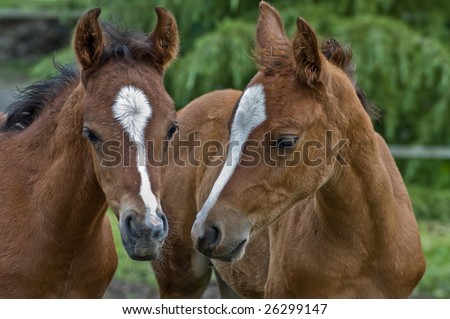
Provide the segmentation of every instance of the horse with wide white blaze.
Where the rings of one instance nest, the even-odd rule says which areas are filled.
[[[380,135],[375,132],[368,113],[369,105],[353,80],[353,67],[350,50],[331,38],[319,46],[315,32],[302,18],[297,19],[297,32],[291,41],[287,38],[280,15],[267,3],[261,1],[256,33],[256,59],[260,69],[243,92],[229,90],[210,93],[196,99],[178,113],[180,131],[173,143],[175,148],[192,133],[204,146],[212,139],[228,146],[227,154],[212,154],[210,149],[198,147],[178,151],[180,159],[202,158],[202,165],[179,167],[172,162],[164,172],[163,199],[171,229],[161,263],[154,263],[162,297],[196,297],[201,295],[208,283],[211,274],[210,261],[217,272],[223,296],[283,298],[350,297],[408,297],[424,273],[425,263],[416,221],[404,183],[386,144]],[[222,158],[223,165],[210,165],[217,157]],[[193,244],[186,243],[191,237]]]
[[[165,155],[164,141],[170,138],[176,127],[176,116],[173,102],[165,90],[163,80],[165,70],[178,51],[178,32],[174,17],[163,8],[156,8],[158,19],[154,31],[148,35],[119,31],[110,25],[99,22],[100,9],[93,9],[80,18],[75,31],[73,47],[80,67],[59,67],[60,75],[49,80],[32,85],[21,92],[19,98],[0,119],[0,237],[2,244],[0,251],[0,297],[102,297],[117,268],[117,255],[106,210],[109,204],[119,220],[119,227],[124,247],[131,258],[137,260],[151,260],[158,255],[168,232],[168,222],[161,208],[160,194],[161,176],[160,167],[150,165],[147,160],[148,153],[160,161]],[[111,163],[111,154],[121,154],[119,158]],[[148,141],[153,141],[152,149],[147,149]]]

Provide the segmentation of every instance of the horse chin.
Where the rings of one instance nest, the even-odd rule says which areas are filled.
[[[233,262],[237,261],[242,258],[245,254],[245,251],[248,241],[249,240],[245,239],[239,242],[225,253],[220,255],[221,256],[212,256],[211,258],[219,260],[225,262]]]
[[[127,252],[130,258],[136,261],[151,261],[155,259],[159,256],[159,251],[161,250],[159,250],[153,254],[142,256],[137,255],[133,252]]]
[[[125,239],[122,234],[122,242],[125,250],[131,259],[138,261],[150,261],[155,259],[159,256],[163,242],[148,243],[148,242],[144,243],[143,241],[138,239],[135,243],[131,243],[129,240]]]

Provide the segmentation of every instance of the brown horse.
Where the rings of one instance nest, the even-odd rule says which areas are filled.
[[[163,200],[171,228],[161,260],[154,263],[162,297],[199,297],[209,282],[211,270],[208,263],[212,262],[219,275],[223,295],[228,296],[281,298],[408,297],[424,273],[425,263],[416,222],[406,188],[385,142],[375,131],[365,108],[366,102],[352,79],[351,51],[332,40],[325,41],[320,49],[315,33],[302,18],[297,21],[297,32],[292,41],[286,37],[281,17],[270,5],[261,1],[256,40],[257,58],[260,69],[244,91],[216,91],[195,100],[177,114],[181,133],[176,135],[170,166],[164,171]],[[194,244],[187,242],[191,236]]]
[[[160,142],[167,139],[174,132],[176,115],[174,106],[163,85],[164,70],[178,52],[178,34],[175,20],[171,14],[162,8],[157,8],[158,21],[154,31],[147,36],[128,32],[123,33],[106,24],[101,25],[98,20],[100,9],[93,9],[81,18],[75,30],[74,49],[81,69],[60,66],[60,75],[48,81],[35,84],[22,91],[20,99],[11,106],[1,127],[0,140],[0,279],[0,297],[101,297],[113,276],[117,265],[117,256],[108,219],[105,213],[108,203],[119,219],[119,227],[123,243],[130,257],[137,260],[149,260],[157,256],[167,234],[168,224],[160,204],[160,169],[139,161],[152,153],[156,159],[162,158],[165,152]],[[148,140],[154,141],[153,149],[146,149]]]

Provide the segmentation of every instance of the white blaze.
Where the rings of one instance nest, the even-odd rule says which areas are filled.
[[[242,155],[242,149],[249,136],[253,130],[266,120],[265,105],[265,96],[263,86],[259,83],[246,89],[240,100],[235,113],[230,132],[230,142],[226,161],[219,176],[215,182],[211,191],[206,201],[197,216],[195,226],[202,225],[209,212],[216,202],[223,189],[233,174],[239,162]]]
[[[148,122],[152,115],[152,108],[147,98],[142,90],[130,85],[122,88],[117,95],[116,100],[112,108],[114,116],[119,122],[125,131],[129,134],[130,140],[134,142],[137,148],[136,162],[137,168],[141,178],[140,195],[145,205],[147,214],[149,214],[146,219],[155,225],[163,222],[156,216],[156,210],[158,206],[157,200],[151,189],[151,186],[146,164],[147,162],[147,155],[145,141],[145,131]],[[141,158],[144,162],[140,161]]]

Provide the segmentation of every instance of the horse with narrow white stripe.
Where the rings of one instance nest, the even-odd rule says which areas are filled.
[[[159,226],[163,224],[162,219],[157,216],[156,212],[159,207],[156,197],[152,191],[151,186],[151,182],[147,170],[147,154],[145,136],[145,131],[152,114],[152,108],[147,98],[142,90],[130,85],[122,88],[118,94],[113,109],[114,116],[120,123],[132,142],[137,146],[136,159],[136,166],[140,176],[140,195],[145,207],[146,212],[145,214],[144,223],[149,223],[155,226]]]
[[[150,34],[135,32],[123,32],[110,25],[103,24],[99,18],[101,10],[97,8],[89,11],[80,18],[74,31],[73,48],[79,65],[57,67],[59,74],[51,79],[34,84],[22,90],[16,102],[9,107],[6,117],[0,114],[0,243],[0,298],[101,298],[113,278],[118,262],[116,247],[107,210],[109,206],[118,219],[121,238],[128,255],[134,260],[152,260],[158,256],[168,232],[167,219],[160,208],[161,169],[159,164],[151,165],[146,163],[147,154],[152,154],[157,161],[165,157],[165,141],[173,134],[176,121],[175,107],[163,84],[164,72],[169,62],[176,56],[178,49],[178,35],[176,23],[172,14],[163,8],[156,8],[158,20],[154,29]]]
[[[135,39],[129,39],[123,34],[114,34],[103,37],[99,25],[88,32],[92,37],[81,37],[76,41],[90,41],[88,50],[79,55],[79,60],[85,69],[82,78],[86,91],[94,92],[98,101],[91,99],[85,103],[83,134],[91,144],[99,163],[95,165],[95,171],[112,210],[119,220],[119,229],[124,247],[130,257],[136,260],[151,260],[157,257],[168,233],[168,223],[160,205],[161,168],[150,164],[149,153],[155,159],[164,157],[163,141],[171,137],[176,120],[174,103],[165,90],[163,80],[165,70],[177,54],[179,43],[178,33],[175,18],[164,8],[156,8],[158,21],[153,32],[147,35],[142,35]],[[105,72],[109,77],[102,78],[98,75],[96,63],[106,64]],[[98,123],[92,119],[102,119]],[[99,55],[106,48],[105,52]]]
[[[240,161],[243,148],[251,132],[266,120],[265,107],[265,99],[263,86],[259,83],[246,89],[242,96],[235,112],[230,131],[230,140],[229,147],[225,164],[212,189],[204,205],[198,214],[192,230],[193,236],[202,231],[205,220],[209,212],[216,202],[221,192],[229,180]],[[234,147],[236,142],[238,147]]]
[[[212,262],[221,291],[227,297],[268,298],[389,298],[408,297],[424,273],[425,265],[417,224],[405,186],[383,138],[376,133],[369,117],[370,107],[354,80],[351,50],[331,38],[319,45],[316,33],[303,19],[298,18],[296,35],[290,40],[286,35],[281,17],[273,7],[262,1],[256,31],[256,51],[259,70],[243,93],[230,90],[214,91],[196,99],[177,114],[182,139],[195,134],[203,148],[180,151],[182,158],[195,156],[203,159],[203,164],[178,167],[174,160],[164,172],[163,198],[168,217],[174,221],[169,242],[157,274],[161,297],[200,297],[210,278]],[[229,147],[226,154],[209,151],[210,140],[240,145],[236,148]],[[225,166],[216,166],[210,155],[225,161]]]
[[[135,259],[141,259],[141,257],[151,256],[156,254],[152,247],[147,244],[149,240],[161,241],[167,235],[167,221],[162,211],[158,200],[152,189],[150,177],[147,168],[148,164],[146,140],[146,132],[153,114],[153,109],[148,99],[143,90],[132,85],[128,85],[121,88],[112,107],[114,117],[121,125],[129,139],[136,150],[134,165],[138,180],[140,200],[142,204],[125,201],[125,211],[119,223],[122,235],[122,239],[126,248],[130,246],[130,239],[135,241],[132,253],[136,256]],[[143,207],[143,213],[138,213],[139,207]]]

